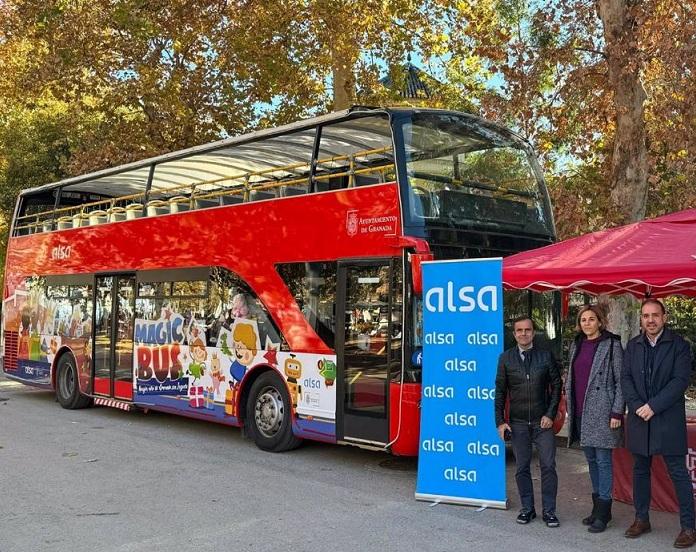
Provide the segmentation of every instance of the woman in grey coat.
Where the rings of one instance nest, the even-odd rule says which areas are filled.
[[[621,446],[623,438],[622,424],[625,405],[620,384],[623,353],[619,337],[606,330],[606,315],[597,305],[586,305],[580,309],[577,319],[578,335],[571,346],[569,355],[570,363],[565,385],[569,428],[568,444],[579,441],[587,459],[593,491],[593,509],[591,515],[582,520],[590,532],[597,533],[604,531],[611,517],[612,467],[612,449]]]

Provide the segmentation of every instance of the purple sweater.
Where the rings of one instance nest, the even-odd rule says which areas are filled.
[[[601,340],[601,336],[592,340],[585,338],[580,342],[573,364],[573,386],[574,408],[575,414],[581,416],[583,413],[584,401],[589,380],[592,364],[598,345]]]

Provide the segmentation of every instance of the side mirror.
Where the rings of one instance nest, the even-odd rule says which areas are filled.
[[[426,261],[430,261],[434,259],[434,255],[431,253],[413,253],[408,256],[411,264],[411,273],[413,289],[414,294],[418,295],[422,295],[422,262]]]

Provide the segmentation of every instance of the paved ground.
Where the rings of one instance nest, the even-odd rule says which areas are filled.
[[[626,541],[621,533],[632,520],[632,508],[619,504],[615,510],[617,520],[604,535],[590,535],[579,521],[588,511],[588,479],[581,451],[560,449],[558,456],[561,486],[558,512],[563,526],[549,530],[538,520],[525,527],[514,522],[518,506],[512,475],[513,463],[508,461],[508,485],[511,507],[507,512],[414,501],[415,461],[347,447],[309,444],[292,453],[272,454],[261,452],[235,429],[159,414],[127,413],[102,407],[70,412],[59,407],[50,393],[16,385],[0,377],[0,552],[55,551],[275,551],[281,550],[304,551],[493,551],[510,550],[561,551],[622,549],[651,550],[670,548],[678,528],[677,515],[654,513],[654,532],[636,541]]]

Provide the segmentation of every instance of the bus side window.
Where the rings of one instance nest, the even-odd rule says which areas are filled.
[[[314,190],[319,191],[327,191],[391,182],[395,177],[393,149],[390,125],[387,116],[360,117],[322,127],[319,150],[314,179]],[[366,140],[355,141],[355,135],[366,135]],[[331,152],[330,156],[321,152]]]
[[[52,211],[54,207],[55,199],[52,193],[44,193],[22,198],[17,216],[14,222],[13,236],[21,236],[51,230],[53,226],[53,215]]]
[[[211,298],[215,298],[216,303],[220,311],[219,317],[218,334],[221,327],[230,330],[239,320],[255,320],[259,335],[260,347],[265,348],[267,340],[284,350],[288,350],[287,344],[273,322],[264,305],[249,286],[237,275],[222,267],[214,267],[211,271]]]
[[[334,261],[323,263],[295,263],[278,265],[277,270],[295,299],[306,321],[328,347],[334,348],[335,332],[335,297],[337,265]]]

